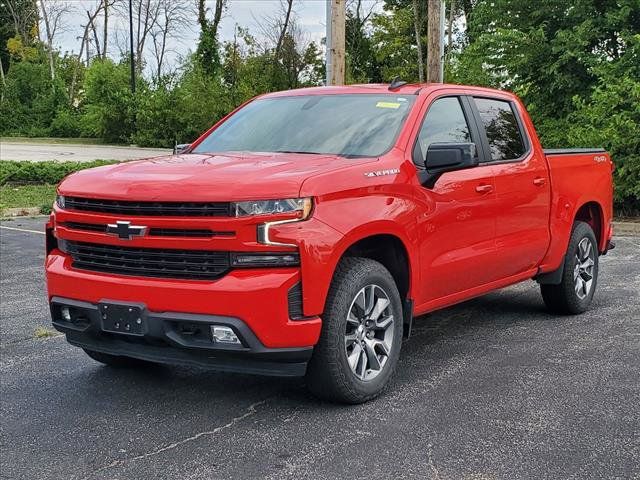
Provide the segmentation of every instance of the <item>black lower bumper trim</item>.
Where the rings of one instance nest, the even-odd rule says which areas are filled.
[[[313,347],[289,348],[268,348],[263,345],[244,322],[234,317],[180,313],[157,313],[148,311],[143,304],[131,304],[142,311],[145,328],[142,334],[131,335],[104,330],[99,305],[54,296],[51,300],[51,311],[54,328],[66,334],[68,343],[84,349],[158,363],[210,368],[218,371],[279,376],[301,376],[305,374],[308,361],[313,351]],[[241,341],[241,345],[218,344],[212,340],[209,329],[212,324],[230,326]],[[61,311],[64,306],[71,311],[71,320],[63,318]],[[108,304],[123,305],[118,302],[103,300],[100,305]]]

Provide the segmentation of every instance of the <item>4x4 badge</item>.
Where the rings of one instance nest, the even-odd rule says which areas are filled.
[[[108,224],[106,230],[107,234],[117,235],[119,239],[127,240],[131,240],[135,236],[142,236],[146,233],[147,227],[143,226],[131,225],[131,221],[116,221],[116,224]]]

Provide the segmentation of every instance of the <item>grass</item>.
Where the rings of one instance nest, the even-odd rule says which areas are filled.
[[[39,326],[35,328],[34,333],[34,337],[38,339],[48,338],[53,337],[60,335],[57,331],[41,326]]]
[[[38,207],[41,213],[48,213],[54,201],[56,192],[56,186],[47,184],[38,184],[36,185],[24,185],[18,186],[6,185],[0,186],[0,211],[3,216],[6,210],[12,208],[23,208]]]
[[[107,145],[101,139],[87,138],[64,138],[42,137],[28,138],[30,137],[0,137],[0,143],[6,142],[17,143],[53,144],[70,144],[93,145]]]

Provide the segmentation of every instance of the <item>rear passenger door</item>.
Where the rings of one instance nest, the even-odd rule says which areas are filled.
[[[520,274],[536,267],[544,256],[549,244],[550,179],[546,160],[542,152],[536,152],[524,126],[522,115],[517,104],[507,99],[486,97],[473,97],[472,103],[478,124],[480,124],[488,164],[492,166],[495,185],[496,200],[496,249],[498,260],[493,267],[495,275],[500,279]]]

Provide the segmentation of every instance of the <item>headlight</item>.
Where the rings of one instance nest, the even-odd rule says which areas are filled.
[[[64,209],[65,207],[65,197],[61,195],[57,195],[56,198],[56,204],[57,204],[59,208]]]
[[[299,219],[306,219],[310,214],[312,207],[312,202],[310,198],[299,198],[295,199],[285,199],[257,201],[236,202],[233,206],[233,211],[236,217],[242,217],[258,215],[271,215],[292,213],[296,213]]]

